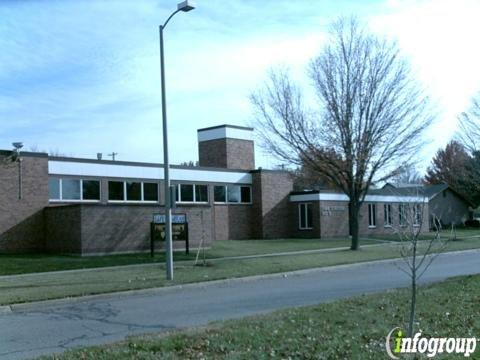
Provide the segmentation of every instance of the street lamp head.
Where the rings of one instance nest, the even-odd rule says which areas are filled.
[[[13,148],[14,146],[15,151],[19,151],[23,146],[23,143],[21,142],[14,142],[13,144],[12,142]]]
[[[192,1],[187,0],[182,2],[177,5],[177,10],[180,11],[187,12],[194,9],[195,8],[193,3],[192,2]]]

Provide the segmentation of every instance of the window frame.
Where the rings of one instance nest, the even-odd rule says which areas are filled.
[[[404,228],[408,224],[406,204],[402,203],[398,205],[399,207],[399,226],[403,226]]]
[[[56,178],[56,177],[54,178],[50,178],[48,179],[49,183],[49,187],[48,192],[49,202],[56,201],[61,201],[62,197],[62,191],[61,178]],[[51,198],[50,195],[50,181],[51,181],[54,180],[57,182],[58,186],[58,197],[54,198]]]
[[[227,185],[226,188],[226,199],[227,203],[232,204],[241,204],[241,187],[237,185]],[[233,192],[238,193],[238,201],[230,201],[229,196],[230,193],[235,193]]]
[[[143,182],[133,181],[124,181],[124,198],[125,202],[142,202],[144,197],[143,190]],[[140,184],[140,199],[129,200],[128,195],[128,184]]]
[[[206,184],[194,184],[194,202],[197,203],[201,203],[208,204],[209,202],[209,186]],[[206,191],[206,200],[204,201],[198,201],[197,199],[197,195],[201,195],[199,194],[201,193],[197,194],[197,189],[200,187],[205,187]]]
[[[102,185],[101,181],[96,179],[84,178],[69,178],[53,177],[48,180],[56,179],[59,183],[59,198],[54,199],[50,199],[50,192],[49,195],[49,202],[54,203],[98,203],[101,201]],[[76,180],[80,182],[80,199],[63,199],[63,180]],[[94,181],[98,182],[99,186],[99,199],[84,199],[83,190],[83,181]]]
[[[159,203],[159,187],[157,182],[150,181],[120,180],[121,181],[113,180],[107,180],[107,189],[110,182],[119,182],[123,183],[123,200],[110,200],[108,190],[107,193],[107,202],[115,204],[155,204]],[[128,200],[127,195],[127,183],[140,183],[140,189],[141,195],[140,200]],[[156,185],[157,191],[157,200],[145,200],[144,183]]]
[[[176,199],[175,199],[177,204],[199,204],[203,205],[205,204],[209,204],[210,197],[209,190],[209,184],[201,184],[183,183],[179,183],[173,186],[177,187],[176,188]],[[181,191],[181,186],[184,185],[192,186],[193,197],[193,201],[184,201],[182,200]],[[196,186],[206,186],[207,188],[207,200],[205,201],[197,201],[196,198]]]
[[[158,203],[160,199],[159,192],[159,184],[156,182],[146,181],[142,181],[141,194],[142,192],[142,202],[145,203]],[[155,185],[156,189],[156,200],[145,200],[145,184],[150,184]]]
[[[392,205],[390,204],[384,204],[384,227],[391,228],[393,225],[392,209]]]
[[[368,228],[372,229],[377,227],[376,224],[377,211],[376,210],[376,204],[372,203],[368,203]]]
[[[314,204],[306,202],[308,203],[299,203],[298,206],[298,229],[301,230],[313,230],[313,205]],[[304,208],[305,220],[305,226],[302,226],[302,208]],[[310,207],[310,215],[309,217],[309,212],[308,210]]]
[[[213,200],[214,204],[227,204],[227,189],[226,185],[214,185],[213,194]],[[215,188],[223,188],[223,195],[224,201],[216,201],[215,198]]]
[[[215,187],[224,187],[225,201],[215,201],[215,196],[212,203],[217,204],[238,205],[250,205],[253,203],[253,199],[252,186],[250,185],[244,185],[229,184],[225,185],[214,185],[214,197],[215,195]],[[228,201],[228,186],[234,186],[239,188],[240,193],[239,200],[238,202],[234,202]],[[249,202],[242,202],[242,188],[249,188],[250,197]]]
[[[413,211],[414,211],[413,216],[413,226],[416,227],[420,227],[421,225],[421,221],[422,211],[421,204],[414,204]]]
[[[101,190],[102,187],[101,182],[100,180],[90,179],[81,179],[80,189],[81,191],[81,195],[82,201],[90,202],[100,202],[102,193]],[[84,183],[85,181],[92,182],[98,182],[98,199],[84,199]]]
[[[125,203],[127,202],[126,197],[126,181],[116,180],[107,180],[107,199],[108,203]],[[123,199],[121,200],[114,200],[110,199],[110,184],[111,182],[120,183],[122,183],[123,189]]]

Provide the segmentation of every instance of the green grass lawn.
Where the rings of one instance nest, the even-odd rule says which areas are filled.
[[[209,266],[204,267],[194,266],[192,261],[175,262],[175,276],[173,281],[165,280],[165,264],[149,264],[138,267],[124,267],[77,272],[28,274],[17,277],[8,277],[0,279],[0,305],[8,304],[85,295],[149,288],[221,279],[242,277],[261,274],[279,273],[296,270],[393,258],[399,257],[399,247],[397,243],[386,243],[376,246],[365,247],[358,251],[343,250],[326,253],[318,253],[258,258],[240,259],[208,260]],[[460,250],[480,247],[480,239],[469,239],[449,243],[447,250]]]
[[[104,267],[123,265],[161,263],[165,261],[165,253],[157,253],[153,259],[147,254],[114,255],[108,256],[89,256],[89,257],[36,254],[28,255],[0,255],[0,275],[6,275],[32,273],[65,270]],[[279,240],[239,240],[215,241],[212,248],[206,251],[206,256],[210,258],[277,253],[281,252],[322,249],[340,247],[346,247],[350,245],[350,241],[346,239],[281,239]],[[173,258],[177,261],[195,259],[195,250],[192,250],[188,256],[182,251],[175,252]],[[362,244],[371,244],[376,242],[365,240]]]
[[[271,314],[213,323],[205,327],[189,329],[165,334],[154,334],[128,338],[124,341],[108,345],[74,350],[54,358],[63,360],[78,359],[240,359],[386,359],[385,344],[385,337],[390,330],[398,326],[404,329],[408,312],[409,293],[407,289],[402,289],[307,307],[277,311]],[[418,295],[417,318],[424,337],[480,337],[480,310],[478,299],[480,292],[480,275],[450,279],[445,282],[420,288]],[[470,359],[478,359],[480,355],[480,347],[477,346],[476,352],[470,355]],[[462,357],[454,354],[438,358],[445,359]]]
[[[440,231],[441,238],[446,238],[450,239],[450,238],[459,240],[466,239],[473,237],[480,237],[480,229],[474,229],[465,228],[461,229],[456,229],[453,233],[451,229],[445,229]],[[392,241],[400,241],[400,237],[395,234],[388,234],[384,235],[370,235],[364,239],[380,239]],[[433,238],[436,235],[433,231],[428,233],[422,234],[419,237],[420,240],[428,240]]]

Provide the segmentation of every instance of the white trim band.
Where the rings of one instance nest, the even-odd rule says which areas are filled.
[[[290,197],[290,201],[292,202],[315,201],[343,201],[348,202],[349,200],[348,196],[344,194],[336,193],[314,193],[312,194],[307,194],[291,195]]]
[[[210,129],[198,131],[197,135],[198,139],[198,142],[200,142],[218,139],[229,138],[253,141],[253,131],[249,129],[243,129],[228,127],[222,127],[218,128]]]
[[[317,201],[339,201],[348,202],[349,198],[346,194],[336,193],[315,193],[309,194],[290,195],[290,202]],[[365,203],[370,202],[397,203],[428,203],[428,198],[419,196],[407,196],[373,195],[367,195],[364,201]]]
[[[84,162],[52,161],[48,162],[49,175],[61,176],[63,175],[96,177],[119,178],[126,179],[130,178],[144,180],[144,179],[155,180],[163,180],[164,176],[164,171],[162,167],[135,166],[133,165],[119,165]],[[219,182],[220,183],[245,184],[252,184],[252,174],[245,172],[238,172],[228,171],[170,168],[170,176],[172,180],[177,181]]]

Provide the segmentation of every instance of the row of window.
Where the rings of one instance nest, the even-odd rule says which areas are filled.
[[[100,182],[97,180],[88,180],[66,179],[49,179],[49,200],[62,200],[69,201],[73,200],[90,201],[100,201]]]
[[[251,193],[251,186],[227,185],[221,186],[214,186],[214,203],[240,203],[247,204],[252,202]],[[176,189],[176,202],[191,202],[208,203],[209,200],[208,195],[208,185],[188,184],[179,184]]]
[[[158,202],[158,183],[137,182],[109,181],[108,184],[108,201],[118,201],[122,202],[124,201],[147,202]]]
[[[252,203],[251,192],[251,187],[247,186],[229,185],[224,186],[214,186],[214,202],[219,203]]]
[[[312,203],[299,203],[299,229],[304,230],[313,229],[312,220]],[[368,204],[368,223],[370,228],[376,228],[377,212],[377,204]],[[393,225],[392,207],[392,204],[384,204],[384,226],[388,227]],[[408,205],[404,204],[398,204],[399,224],[403,226],[407,225],[407,217]],[[413,207],[413,226],[419,226],[421,221],[421,205],[415,204]]]
[[[100,180],[67,179],[51,178],[49,181],[49,200],[60,201],[91,201],[95,202],[100,200]],[[123,202],[127,201],[140,202],[158,202],[158,184],[149,182],[108,181],[108,200],[115,202]],[[226,185],[224,186],[214,186],[214,202],[219,203],[251,203],[251,186]],[[208,185],[192,184],[177,184],[176,187],[176,201],[182,203],[209,203]]]
[[[403,226],[407,225],[408,205],[404,204],[399,204],[398,207],[399,225]],[[369,227],[373,228],[376,227],[376,218],[377,220],[376,211],[376,204],[368,204],[368,221]],[[384,204],[384,227],[392,226],[393,222],[392,221],[393,218],[392,213],[392,204]],[[412,209],[413,211],[413,226],[419,226],[421,221],[421,204],[415,204]]]

